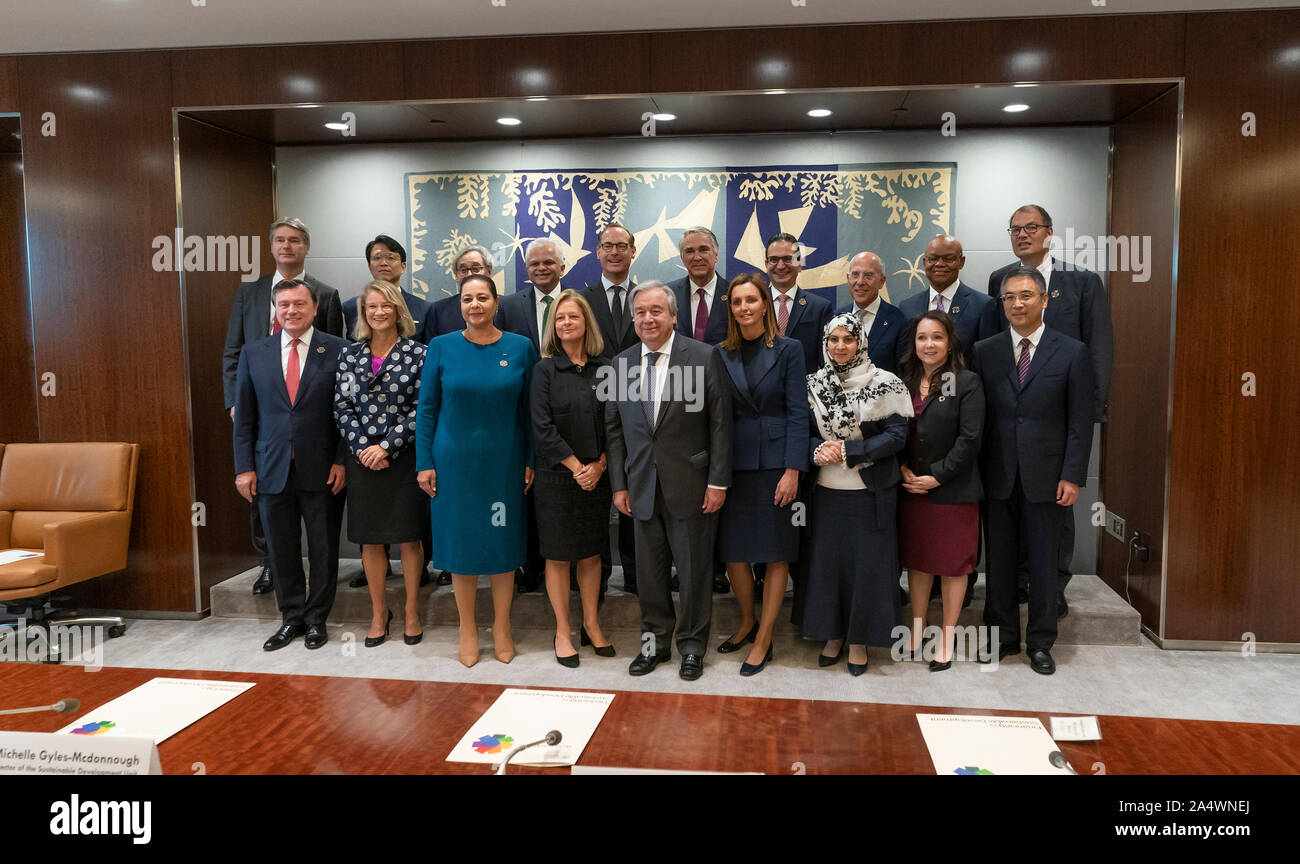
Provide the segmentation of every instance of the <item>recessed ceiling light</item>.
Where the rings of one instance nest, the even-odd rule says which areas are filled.
[[[531,102],[542,102],[547,101],[548,97],[542,96],[533,96],[527,98],[526,101]]]
[[[522,122],[519,118],[506,116],[508,117],[499,117],[496,122],[501,125],[508,126],[519,126]]]
[[[677,119],[677,115],[665,112],[660,112],[652,115],[655,121],[665,122]]]
[[[787,93],[787,91],[783,89],[771,89],[763,91],[765,95],[782,95]]]
[[[830,109],[824,108],[813,108],[806,113],[809,117],[820,118],[829,116],[833,113]]]
[[[1012,86],[1018,88],[1030,88],[1040,86],[1039,84],[1035,83],[1017,83]]]
[[[347,130],[350,126],[346,123],[335,121],[323,124],[325,128],[337,131]]]
[[[301,108],[318,108],[322,106],[316,103],[306,103],[295,106]]]
[[[1003,111],[1010,113],[1019,113],[1028,110],[1030,106],[1022,103],[1017,103],[1004,106]]]

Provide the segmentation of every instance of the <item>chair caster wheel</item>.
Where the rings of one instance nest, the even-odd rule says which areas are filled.
[[[106,631],[109,638],[117,638],[122,636],[126,633],[126,628],[124,624],[110,626]]]

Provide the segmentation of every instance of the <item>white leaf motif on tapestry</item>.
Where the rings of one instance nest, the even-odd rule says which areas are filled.
[[[504,201],[500,215],[509,217],[515,214],[517,205],[520,199],[520,192],[519,187],[522,177],[517,174],[507,174],[504,179],[500,190],[504,197]]]
[[[457,189],[458,195],[457,208],[459,219],[480,219],[488,217],[489,207],[489,175],[483,174],[462,175],[457,178]]]
[[[454,276],[451,268],[455,257],[464,247],[472,245],[478,245],[478,241],[473,235],[463,232],[453,227],[436,253],[436,259],[440,267],[445,268],[448,274]]]
[[[781,185],[778,179],[769,178],[765,180],[747,179],[742,181],[738,195],[740,199],[750,201],[773,200],[772,190]]]
[[[534,217],[538,226],[545,232],[550,232],[558,225],[565,222],[566,218],[554,200],[550,188],[545,185],[539,185],[537,189],[529,195],[528,214]],[[530,188],[535,184],[530,180],[528,184]]]

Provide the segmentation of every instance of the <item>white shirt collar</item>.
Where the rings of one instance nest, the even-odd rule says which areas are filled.
[[[297,337],[301,340],[301,344],[305,346],[310,345],[314,332],[314,325],[309,327],[301,337]],[[282,329],[280,333],[281,337],[281,347],[282,351],[288,347],[292,338],[287,330]]]
[[[605,291],[611,290],[615,284],[621,285],[624,290],[624,297],[630,291],[631,283],[630,272],[623,282],[617,283],[610,280],[602,272],[601,279],[602,285]]]
[[[661,356],[666,357],[670,355],[675,337],[675,330],[670,330],[670,334],[666,342],[657,350]],[[643,343],[641,343],[641,356],[643,359],[650,353],[650,349]]]
[[[296,276],[288,276],[277,269],[276,274],[272,284],[272,288],[280,282],[289,279],[297,279],[305,281],[306,277],[305,269]]]
[[[774,301],[783,294],[793,301],[798,288],[797,284],[787,291],[783,292],[777,289],[774,283],[770,283],[770,288],[772,295]]]
[[[1037,348],[1045,330],[1045,324],[1040,321],[1040,326],[1032,333],[1027,337],[1022,337],[1013,329],[1008,330],[1012,339],[1013,356],[1018,352],[1022,338],[1029,338],[1031,345],[1031,352]]]
[[[717,283],[717,274],[715,270],[713,275],[709,281],[703,286],[698,286],[687,276],[687,286],[690,297],[694,298],[702,287],[705,292],[706,298],[711,300],[716,289]]]
[[[874,316],[878,314],[879,307],[882,301],[881,295],[877,294],[876,298],[866,307],[858,307],[854,303],[854,311],[859,314],[864,312],[869,313]]]
[[[929,305],[932,306],[936,295],[941,293],[946,302],[946,308],[951,308],[951,305],[960,286],[960,279],[957,279],[946,289],[942,292],[937,292],[933,285],[929,286]]]

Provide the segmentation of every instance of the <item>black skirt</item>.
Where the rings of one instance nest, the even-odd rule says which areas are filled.
[[[409,447],[394,458],[387,469],[376,471],[366,468],[349,452],[346,465],[348,500],[348,540],[359,544],[394,544],[422,541],[427,527],[427,495],[418,487],[415,452]]]
[[[558,561],[577,561],[601,554],[609,545],[610,508],[612,500],[612,492],[607,473],[603,474],[592,492],[584,491],[575,481],[568,468],[535,470],[535,490],[539,551],[544,559]]]
[[[773,503],[776,487],[786,469],[778,469],[734,471],[720,515],[718,534],[719,554],[723,562],[767,563],[797,561],[799,549],[799,526],[795,524],[794,503],[778,509]]]
[[[838,490],[816,485],[813,492],[815,517],[811,525],[811,548],[805,571],[807,597],[802,622],[803,635],[816,640],[844,639],[848,643],[888,647],[895,642],[894,629],[900,622],[898,580],[900,572],[895,513],[896,486],[878,493],[867,490]]]

